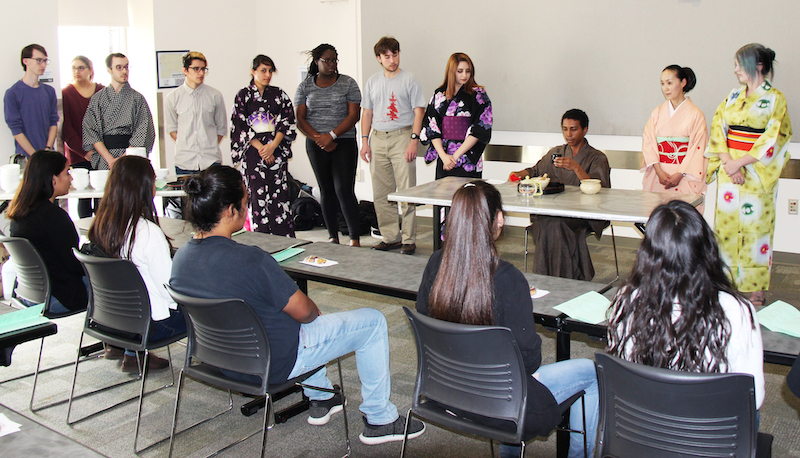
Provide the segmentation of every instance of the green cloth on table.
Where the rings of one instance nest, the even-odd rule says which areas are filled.
[[[607,319],[606,315],[611,302],[606,298],[597,292],[591,291],[554,307],[554,309],[566,314],[570,317],[577,320],[592,324],[597,324],[601,323]]]

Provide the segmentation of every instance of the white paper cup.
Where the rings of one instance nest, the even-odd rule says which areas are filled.
[[[93,170],[89,172],[89,180],[92,187],[96,190],[103,190],[109,174],[111,172],[108,170]]]
[[[0,166],[0,188],[7,192],[11,192],[15,191],[21,181],[20,176],[20,168],[19,164],[7,164]]]

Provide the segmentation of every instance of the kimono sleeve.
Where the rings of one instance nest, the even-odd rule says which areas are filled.
[[[659,162],[657,139],[655,128],[656,118],[659,108],[656,108],[648,120],[643,132],[642,141],[642,145],[643,163],[641,169],[643,171]]]
[[[234,166],[236,166],[242,161],[244,153],[249,146],[249,142],[255,138],[255,133],[250,127],[248,120],[247,103],[249,99],[249,93],[247,87],[238,92],[234,101],[231,117],[231,155]]]
[[[485,89],[477,87],[473,93],[474,103],[471,115],[471,126],[466,134],[477,138],[480,143],[488,144],[491,138],[491,134],[493,121],[493,115],[491,102]]]
[[[716,178],[716,174],[721,164],[719,153],[728,153],[727,142],[727,127],[724,120],[724,112],[728,102],[727,97],[718,107],[712,120],[708,146],[704,156],[709,159],[707,167],[706,181],[711,184]]]
[[[678,172],[685,174],[685,178],[702,183],[705,179],[706,167],[706,161],[703,153],[708,143],[709,137],[704,115],[699,109],[696,109],[691,124],[691,128],[687,153]]]
[[[136,108],[136,114],[134,118],[134,124],[132,127],[131,139],[129,143],[131,147],[144,147],[148,152],[152,151],[155,139],[155,130],[152,115],[146,100],[140,95],[138,98]]]
[[[281,90],[279,95],[280,107],[280,112],[279,117],[276,121],[276,129],[284,134],[284,141],[287,141],[289,144],[296,139],[296,123],[294,109],[292,102],[288,95],[283,91]]]
[[[421,140],[423,144],[430,144],[431,140],[438,138],[442,138],[441,126],[442,116],[437,110],[437,106],[444,102],[445,97],[443,91],[439,90],[436,90],[431,98],[426,110],[423,121],[423,125],[421,133]]]
[[[752,165],[758,175],[765,190],[771,192],[776,186],[789,154],[787,148],[792,135],[792,131],[785,98],[781,93],[777,93],[774,102],[774,109],[767,124],[766,130],[756,141],[749,153],[759,160]]]
[[[100,105],[101,104],[102,92],[97,92],[91,99],[82,122],[83,151],[94,151],[94,144],[103,141],[103,136],[102,132],[103,128],[102,115]]]

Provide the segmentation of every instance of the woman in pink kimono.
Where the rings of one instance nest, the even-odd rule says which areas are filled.
[[[705,178],[707,162],[704,153],[709,138],[704,115],[685,94],[695,87],[696,79],[691,68],[671,65],[663,70],[661,76],[661,88],[666,101],[654,110],[644,130],[642,149],[644,158],[642,171],[644,171],[643,188],[647,191],[674,192],[686,194],[705,194],[706,188]],[[697,210],[703,211],[702,204]]]

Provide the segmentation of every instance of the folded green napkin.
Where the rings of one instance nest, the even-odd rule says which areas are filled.
[[[757,312],[757,315],[759,323],[772,331],[786,334],[795,337],[800,337],[800,311],[790,304],[779,300]]]
[[[0,334],[11,332],[50,322],[47,318],[42,316],[44,304],[40,304],[28,308],[0,315]]]
[[[577,320],[592,324],[598,324],[606,320],[606,314],[611,302],[599,293],[592,291],[572,299],[553,308],[566,314],[570,317]]]
[[[276,253],[272,254],[273,257],[276,261],[281,262],[292,257],[298,255],[306,250],[302,248],[287,248],[287,249],[280,251]]]

